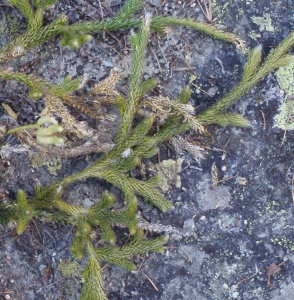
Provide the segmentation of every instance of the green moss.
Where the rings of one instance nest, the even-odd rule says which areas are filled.
[[[75,278],[76,277],[80,277],[80,269],[79,271],[80,266],[76,259],[75,258],[71,258],[68,260],[60,260],[60,262],[58,266],[58,270],[61,272],[64,277],[71,277]]]
[[[15,16],[11,14],[7,14],[4,19],[3,15],[2,14],[2,19],[0,19],[0,35],[4,35],[16,37],[21,35],[23,33],[27,26],[25,23],[26,22],[20,22],[20,20]]]

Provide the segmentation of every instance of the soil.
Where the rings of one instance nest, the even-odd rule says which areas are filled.
[[[240,113],[250,121],[248,128],[210,126],[207,135],[200,137],[187,132],[183,137],[196,140],[206,149],[204,158],[199,165],[188,152],[183,154],[180,188],[172,183],[165,195],[174,205],[174,210],[163,213],[143,201],[140,202],[141,216],[148,222],[173,227],[164,255],[152,254],[134,258],[139,271],[129,272],[107,264],[103,271],[104,286],[109,300],[122,300],[237,299],[247,300],[268,299],[277,300],[294,299],[294,273],[293,190],[294,158],[293,131],[286,132],[275,125],[275,118],[285,97],[285,93],[278,84],[275,73],[271,73],[242,98],[231,110]],[[190,102],[200,111],[220,99],[240,80],[246,56],[238,51],[234,45],[214,39],[200,32],[176,27],[167,35],[151,34],[146,56],[145,79],[156,77],[163,94],[175,98],[190,81],[193,92]],[[70,247],[73,237],[73,228],[64,225],[33,220],[22,235],[18,236],[13,228],[0,226],[0,298],[32,300],[51,299],[78,299],[81,291],[81,280],[78,272],[68,278],[64,277],[58,269],[60,262],[70,260]],[[2,67],[34,74],[54,83],[59,83],[68,74],[74,77],[87,74],[89,82],[97,82],[107,76],[113,67],[126,72],[130,59],[129,29],[93,35],[92,39],[76,51],[60,47],[58,40],[52,40]],[[250,48],[262,43],[264,56],[294,28],[293,1],[213,0],[212,12],[213,25],[239,35]],[[97,155],[62,160],[62,164],[57,166],[51,161],[45,166],[32,164],[32,153],[24,152],[3,155],[0,159],[0,186],[2,197],[15,198],[15,193],[22,188],[31,196],[37,183],[44,185],[84,168],[97,159]],[[114,1],[60,0],[45,16],[48,22],[60,13],[67,14],[71,23],[111,17],[121,6],[124,1]],[[43,102],[28,100],[26,88],[13,82],[0,81],[0,103],[10,104],[17,114],[19,124],[34,123],[43,108]],[[197,1],[148,0],[137,16],[147,11],[157,14],[191,18],[202,21],[207,21]],[[94,179],[88,179],[65,188],[65,197],[75,204],[91,206],[103,190],[107,189],[118,195],[119,191],[104,182]],[[6,5],[6,1],[0,1],[1,46],[8,42],[10,36],[22,31],[26,23],[16,10]],[[180,155],[173,152],[165,145],[160,148],[160,159],[178,159]],[[217,166],[219,183],[213,189],[211,171],[213,165]],[[1,143],[17,147],[20,142],[11,137]],[[1,107],[0,122],[5,122],[4,111]],[[86,117],[73,110],[74,115],[81,119]],[[158,164],[158,158],[154,158],[150,164]],[[125,92],[126,87],[121,84],[120,89]]]

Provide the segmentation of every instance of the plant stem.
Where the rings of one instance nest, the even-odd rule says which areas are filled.
[[[14,128],[7,131],[5,135],[8,135],[21,130],[24,130],[33,128],[38,129],[40,126],[37,124],[33,124],[29,125],[26,125]]]

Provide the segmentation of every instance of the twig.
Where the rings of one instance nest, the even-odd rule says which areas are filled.
[[[266,129],[266,125],[265,114],[263,113],[264,112],[260,110],[263,120],[264,124],[264,131]]]
[[[223,62],[217,57],[215,57],[215,60],[220,64],[221,68],[223,74],[227,73],[226,72],[224,68]]]
[[[237,175],[229,177],[230,178],[225,178],[221,180],[218,180],[217,183],[220,183],[221,182],[230,180],[238,176],[238,173]]]
[[[162,74],[162,69],[159,62],[158,58],[154,50],[151,48],[151,50],[153,54],[154,55],[156,60],[161,74]]]
[[[0,237],[1,238],[3,238],[9,235],[13,232],[13,230],[8,233],[1,236]]]
[[[57,243],[57,242],[55,238],[48,232],[46,231],[48,230],[44,230],[45,234],[46,232],[54,241],[56,245]]]
[[[171,37],[171,38],[174,44],[174,45],[177,49],[179,53],[182,57],[185,63],[195,76],[197,77],[197,75],[193,70],[189,63],[188,64],[187,60],[181,51],[176,42],[172,34]],[[171,72],[173,71],[173,67],[171,71]]]
[[[256,272],[254,274],[247,277],[243,279],[234,285],[233,284],[232,289],[234,289],[239,285],[245,281],[246,281],[254,277],[258,274],[259,270],[256,264],[255,263]]]
[[[198,68],[194,67],[180,67],[178,68],[173,68],[173,71],[184,71],[195,70]]]
[[[42,235],[34,219],[32,219],[32,223],[33,223],[39,235],[41,242],[43,239]],[[42,244],[41,246],[43,246]]]
[[[185,250],[180,248],[185,254],[188,258],[188,260],[191,264],[193,262],[192,258],[190,256]]]
[[[40,292],[42,289],[53,285],[59,282],[64,280],[64,278],[62,278],[50,284],[44,286],[39,289],[36,293],[36,294]]]
[[[157,39],[159,50],[160,48],[161,54],[162,54],[164,59],[165,59],[167,65],[168,63],[168,62],[161,47],[160,46],[159,42]]]
[[[124,63],[126,67],[127,72],[129,72],[129,67],[123,55],[116,50],[116,49],[109,45],[105,44],[106,48],[110,48],[114,51],[120,56]]]
[[[147,275],[142,271],[140,272],[146,277],[157,292],[159,292],[159,290],[155,284],[148,275]]]
[[[228,140],[224,146],[224,149],[227,147],[232,137],[231,135]],[[225,149],[225,151],[226,151],[226,150]]]
[[[210,97],[213,97],[209,94],[204,90],[197,85],[195,84],[191,81],[189,83],[196,87],[197,89],[206,94]],[[191,67],[188,68],[191,70]]]
[[[1,3],[0,6],[7,6],[11,8],[13,8],[13,5],[6,3]]]
[[[122,49],[122,43],[115,35],[110,32],[108,32],[108,36],[109,35],[118,42],[118,44],[120,48],[121,51]]]
[[[104,15],[102,7],[100,0],[97,0],[97,2],[98,2],[101,16],[102,21],[104,19]]]

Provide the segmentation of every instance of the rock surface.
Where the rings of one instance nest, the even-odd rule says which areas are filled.
[[[293,273],[294,267],[293,198],[294,148],[292,131],[285,131],[275,126],[275,117],[285,97],[284,91],[279,87],[275,74],[271,73],[257,86],[244,96],[231,110],[240,113],[250,120],[250,126],[244,129],[211,127],[200,142],[207,147],[206,157],[199,165],[188,153],[183,156],[180,188],[171,185],[166,195],[176,208],[166,213],[162,213],[142,201],[140,205],[144,219],[152,223],[173,226],[165,255],[153,254],[133,259],[139,267],[137,272],[131,273],[110,265],[106,266],[103,275],[105,289],[110,300],[167,300],[194,299],[201,300],[240,299],[244,300],[263,299],[279,300],[294,299]],[[151,35],[146,58],[145,78],[156,77],[164,94],[174,98],[190,81],[193,92],[191,104],[200,109],[206,108],[226,94],[240,79],[246,56],[239,53],[233,45],[213,39],[199,32],[183,28],[173,28],[167,36]],[[57,270],[61,260],[70,259],[69,249],[73,236],[71,228],[58,224],[48,224],[35,221],[30,224],[22,236],[17,236],[13,228],[0,227],[0,297],[9,295],[11,299],[37,300],[46,299],[78,299],[81,288],[80,276],[66,278]],[[60,47],[59,42],[54,40],[28,53],[8,66],[15,70],[32,73],[58,84],[66,75],[77,76],[87,75],[89,80],[96,82],[107,76],[113,66],[126,72],[129,62],[129,31],[118,31],[110,34],[97,34],[80,49],[75,51]],[[228,1],[213,1],[212,16],[214,26],[240,35],[249,48],[261,43],[266,54],[282,40],[294,27],[293,0],[273,1]],[[95,157],[64,160],[61,169],[57,171],[57,176],[52,176],[45,167],[33,168],[27,151],[0,157],[0,186],[2,195],[11,196],[21,188],[32,194],[34,185],[38,183],[45,185],[89,164]],[[48,17],[63,13],[71,16],[70,20],[101,19],[101,8],[105,18],[116,12],[123,1],[71,1],[61,0],[48,12]],[[26,90],[17,83],[0,81],[0,102],[10,104],[18,114],[18,121],[26,123],[32,123],[42,109],[42,103],[36,103],[26,98]],[[145,10],[150,10],[155,14],[171,15],[207,21],[197,1],[151,1],[146,1]],[[75,204],[92,205],[104,184],[92,178],[65,189],[65,193]],[[16,21],[25,24],[25,20],[15,10],[3,5],[0,9],[1,28],[9,28],[1,32],[0,46],[8,42],[9,34],[15,34],[23,28],[13,26]],[[213,189],[211,179],[211,167],[214,162],[219,172],[219,185]],[[160,150],[162,159],[178,159],[164,144]],[[267,268],[273,264],[281,269],[270,274]],[[108,186],[115,193],[119,192]]]

